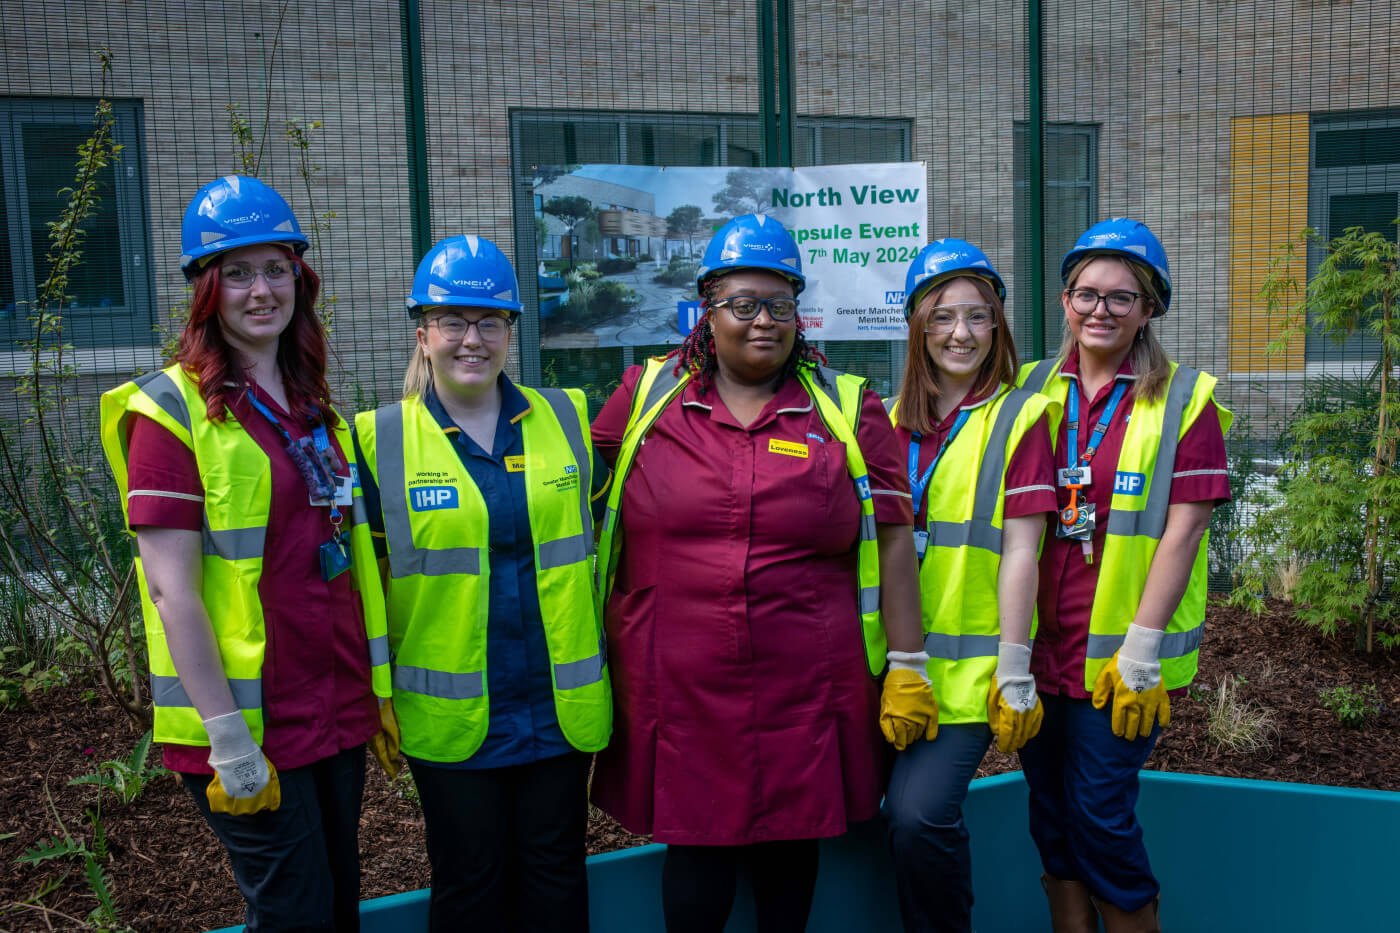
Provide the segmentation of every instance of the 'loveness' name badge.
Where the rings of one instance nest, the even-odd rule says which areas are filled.
[[[809,450],[808,445],[771,438],[769,442],[768,452],[801,458],[808,458]]]

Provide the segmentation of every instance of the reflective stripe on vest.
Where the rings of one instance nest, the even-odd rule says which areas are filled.
[[[152,675],[150,679],[153,705],[157,707],[178,708],[192,708],[193,704],[178,676]],[[240,710],[251,711],[259,710],[262,705],[262,679],[230,678],[228,682],[235,704]]]
[[[1180,439],[1212,399],[1216,379],[1192,368],[1174,363],[1165,396],[1150,402],[1135,398],[1116,469],[1145,474],[1145,488],[1133,497],[1114,491],[1107,523],[1103,558],[1100,564],[1086,647],[1084,689],[1091,690],[1100,670],[1120,646],[1139,605],[1149,568],[1167,521],[1175,460]],[[1189,684],[1195,673],[1203,632],[1208,532],[1202,539],[1185,592],[1170,618],[1159,652],[1164,682],[1170,690]],[[1052,397],[1076,390],[1068,376],[1054,386],[1061,360],[1045,360],[1023,366],[1021,382]],[[1229,411],[1217,405],[1222,431],[1228,429],[1232,417]],[[1058,440],[1058,428],[1051,434]]]
[[[356,417],[366,467],[378,485],[390,574],[387,604],[395,660],[392,678],[405,753],[431,761],[456,763],[477,753],[489,730],[490,684],[486,669],[489,610],[489,517],[486,504],[454,446],[420,400],[412,399]],[[517,387],[532,405],[523,421],[525,502],[535,549],[535,577],[552,673],[556,713],[565,738],[582,751],[595,751],[605,745],[611,728],[611,702],[602,637],[591,581],[591,462],[582,397],[578,393]],[[455,506],[419,510],[411,501],[412,488],[425,479],[456,489]]]
[[[808,370],[799,370],[799,378],[827,429],[847,446],[847,464],[860,504],[857,601],[871,674],[878,674],[885,664],[885,639],[879,619],[879,570],[877,528],[865,465],[855,437],[865,381],[824,367],[816,368],[828,384],[824,385]],[[676,373],[674,360],[649,359],[633,394],[632,403],[615,469],[603,525],[599,559],[596,565],[596,584],[601,608],[608,595],[616,570],[621,543],[618,514],[626,479],[647,432],[690,379],[689,372]]]

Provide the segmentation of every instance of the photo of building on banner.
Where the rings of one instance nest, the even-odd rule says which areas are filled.
[[[924,163],[882,163],[795,168],[655,167],[597,164],[536,170],[533,183],[542,348],[557,349],[679,343],[699,318],[695,279],[701,257],[712,234],[733,217],[761,212],[783,223],[798,242],[807,286],[800,296],[799,313],[811,340],[905,340],[903,280],[908,265],[928,239]]]

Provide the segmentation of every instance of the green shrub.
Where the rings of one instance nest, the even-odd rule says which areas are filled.
[[[634,260],[622,258],[604,258],[597,263],[597,270],[604,275],[610,275],[634,271],[638,263]]]
[[[1356,729],[1364,728],[1369,721],[1382,711],[1377,691],[1373,685],[1368,684],[1355,691],[1343,685],[1339,685],[1329,690],[1320,691],[1319,698],[1325,708],[1332,712],[1343,726]]]
[[[687,286],[693,287],[695,279],[699,266],[698,262],[673,257],[668,266],[653,276],[653,281],[657,283],[680,287]]]

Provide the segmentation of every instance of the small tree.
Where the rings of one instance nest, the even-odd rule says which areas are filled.
[[[579,224],[592,216],[594,208],[591,202],[585,197],[573,195],[552,198],[541,207],[542,212],[557,217],[568,225],[570,267],[574,261],[574,248],[573,237]]]
[[[684,239],[687,243],[687,256],[693,256],[694,252],[693,238],[703,231],[702,212],[698,206],[692,205],[682,205],[675,208],[667,217],[667,236]]]
[[[1315,387],[1295,415],[1287,434],[1291,459],[1280,477],[1279,491],[1268,501],[1249,533],[1253,546],[1231,601],[1259,612],[1273,563],[1293,556],[1301,567],[1293,593],[1296,617],[1331,634],[1342,625],[1355,627],[1366,651],[1400,644],[1400,477],[1394,468],[1400,431],[1400,413],[1394,371],[1400,348],[1400,248],[1394,238],[1351,227],[1330,242],[1311,230],[1278,249],[1262,292],[1270,315],[1279,317],[1284,325],[1268,351],[1280,354],[1310,330],[1341,342],[1355,333],[1367,333],[1379,342],[1380,360],[1359,389],[1375,401],[1368,405],[1345,404],[1351,386],[1335,390],[1336,399],[1321,398]],[[1300,252],[1310,244],[1323,251],[1315,276],[1301,289],[1293,273]],[[1366,454],[1347,456],[1361,445]],[[1338,438],[1356,438],[1356,442],[1338,443]]]
[[[135,572],[122,527],[115,491],[105,468],[96,467],[95,415],[83,401],[62,322],[69,277],[81,261],[87,225],[100,203],[110,164],[119,158],[121,147],[113,142],[114,115],[105,93],[111,70],[112,54],[105,48],[98,51],[104,94],[96,105],[93,134],[78,147],[74,184],[59,193],[68,199],[57,220],[49,223],[48,273],[28,314],[33,328],[26,349],[29,364],[15,391],[26,416],[21,424],[0,429],[0,571],[25,590],[37,626],[61,628],[81,642],[91,656],[103,687],[126,712],[142,722],[150,718],[142,686],[141,642],[135,635],[137,600]]]

